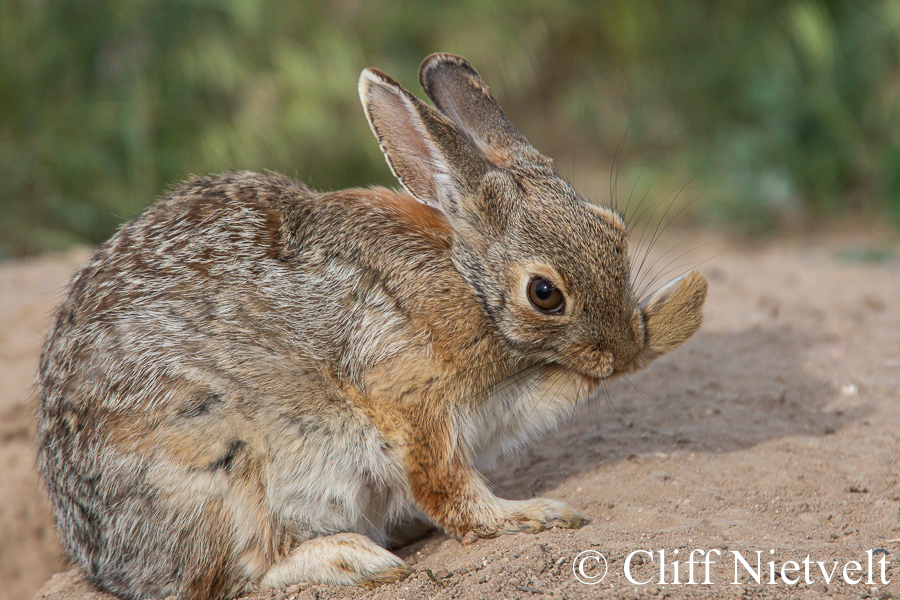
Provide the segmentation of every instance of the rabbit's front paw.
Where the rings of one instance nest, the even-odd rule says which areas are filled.
[[[583,526],[587,521],[578,513],[563,503],[551,499],[541,498],[530,499],[532,500],[520,501],[500,500],[500,506],[502,511],[497,520],[492,526],[471,528],[479,537],[494,537],[498,535],[518,532],[535,533],[556,527],[574,529]]]

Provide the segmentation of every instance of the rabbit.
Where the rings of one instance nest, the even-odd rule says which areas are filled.
[[[65,550],[97,587],[127,600],[174,595],[184,599],[220,599],[301,583],[374,586],[403,579],[411,569],[387,548],[405,523],[423,518],[456,539],[581,526],[585,521],[575,510],[553,499],[505,500],[494,496],[481,472],[505,453],[555,424],[609,378],[635,370],[684,343],[699,327],[708,284],[696,270],[642,300],[630,284],[626,227],[618,213],[583,201],[512,125],[471,63],[456,55],[434,54],[425,59],[418,75],[432,108],[375,68],[363,71],[358,84],[363,109],[401,191],[378,188],[320,192],[280,175],[243,172],[190,179],[120,229],[75,276],[49,330],[39,369],[39,462]]]

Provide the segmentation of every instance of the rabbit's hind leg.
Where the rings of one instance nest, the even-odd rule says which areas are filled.
[[[311,539],[297,546],[287,557],[270,568],[261,581],[262,588],[279,588],[301,582],[336,585],[357,585],[372,587],[400,580],[409,574],[410,568],[399,558],[367,537],[356,533],[340,533]]]

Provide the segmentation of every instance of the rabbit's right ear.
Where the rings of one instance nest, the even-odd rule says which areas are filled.
[[[416,198],[422,202],[439,208],[450,216],[459,216],[463,210],[460,205],[464,197],[475,190],[487,167],[485,162],[470,140],[441,114],[418,99],[385,74],[375,69],[367,69],[362,72],[359,83],[359,93],[369,124],[378,141],[392,171],[402,185]]]
[[[471,64],[465,58],[451,54],[439,53],[428,56],[420,66],[419,79],[424,91],[440,112],[448,117],[479,149],[487,160],[499,166],[506,166],[526,148],[532,148],[524,136],[513,126],[483,80]]]

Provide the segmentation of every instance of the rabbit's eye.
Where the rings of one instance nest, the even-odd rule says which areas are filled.
[[[532,304],[540,311],[550,314],[562,314],[565,303],[563,293],[551,283],[545,279],[538,277],[533,277],[528,285],[528,297]]]

